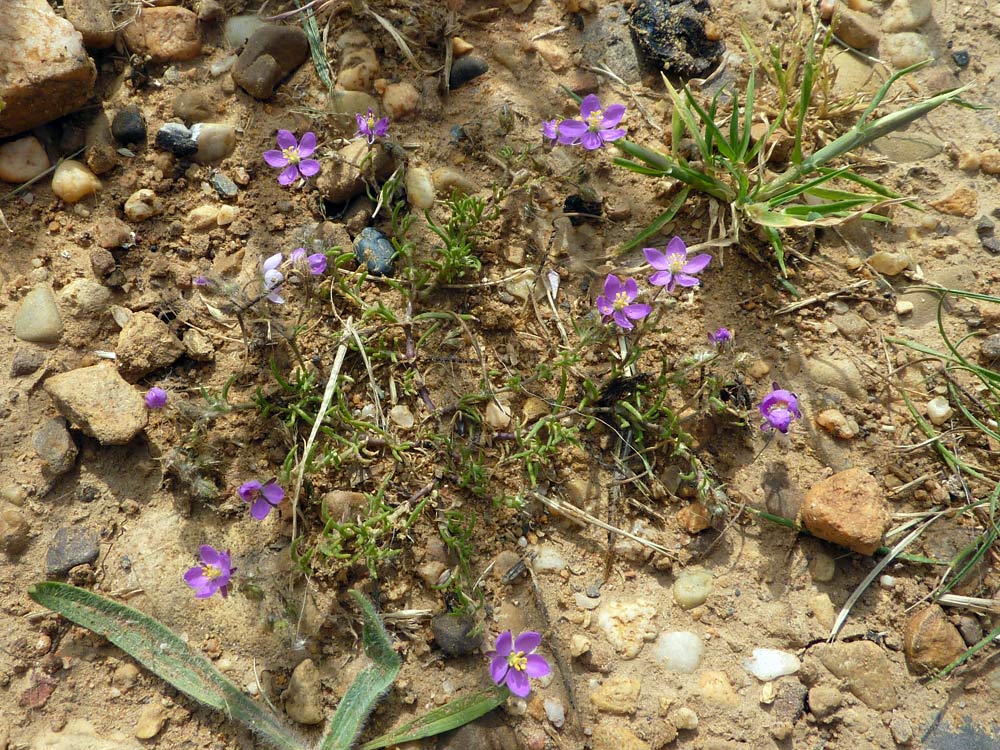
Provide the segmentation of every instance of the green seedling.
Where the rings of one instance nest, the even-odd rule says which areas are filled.
[[[77,624],[105,637],[163,680],[201,704],[224,713],[227,717],[244,725],[270,746],[282,750],[371,750],[418,740],[457,728],[487,713],[503,703],[510,694],[507,688],[495,687],[448,703],[369,742],[359,745],[357,739],[370,713],[392,685],[399,673],[401,664],[383,624],[369,601],[355,590],[350,592],[361,611],[363,622],[362,640],[365,652],[372,664],[358,674],[343,697],[322,738],[317,742],[308,741],[276,715],[253,699],[216,669],[210,661],[162,623],[134,609],[84,589],[56,582],[43,582],[30,587],[28,593],[33,600]]]

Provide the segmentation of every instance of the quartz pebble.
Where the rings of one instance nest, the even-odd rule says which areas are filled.
[[[868,258],[868,263],[872,269],[879,273],[889,276],[893,276],[897,275],[908,268],[912,262],[910,258],[907,254],[899,252],[879,251]]]
[[[127,199],[124,207],[124,211],[127,217],[133,221],[143,221],[159,214],[162,210],[162,205],[159,199],[152,190],[143,188],[136,191]]]
[[[435,197],[435,192],[431,174],[425,167],[407,167],[405,181],[408,202],[415,208],[422,210],[430,209],[433,205]]]
[[[412,428],[415,422],[414,417],[408,406],[400,404],[393,407],[390,411],[389,416],[391,421],[400,428],[405,430]]]
[[[927,38],[920,33],[912,32],[891,33],[883,37],[879,45],[880,56],[887,58],[894,68],[901,69],[933,57],[933,51]]]
[[[75,160],[63,160],[55,170],[52,180],[52,191],[61,199],[67,203],[75,203],[97,192],[101,187],[101,182],[85,164]]]
[[[596,618],[597,624],[609,642],[624,659],[633,659],[639,654],[644,643],[655,639],[658,631],[653,623],[657,613],[655,605],[650,601],[643,599],[626,602],[612,600],[604,604],[600,609]]]
[[[565,708],[561,701],[557,698],[546,698],[543,703],[546,716],[550,723],[557,729],[562,727],[565,722]]]
[[[713,575],[707,571],[695,569],[688,569],[679,574],[672,587],[673,596],[677,604],[685,610],[691,609],[704,603],[712,591],[713,585]]]
[[[696,633],[685,631],[663,632],[658,638],[653,648],[653,655],[668,671],[686,674],[691,674],[697,669],[704,651],[704,645],[701,638]]]
[[[197,148],[191,159],[199,163],[204,164],[218,161],[230,155],[236,147],[236,131],[233,126],[225,123],[197,123],[191,127],[191,134]]]
[[[532,562],[532,568],[537,572],[557,572],[565,569],[568,565],[568,563],[563,555],[553,546],[546,544],[538,547],[536,555]]]
[[[930,400],[926,405],[926,411],[928,418],[934,426],[943,426],[953,416],[953,410],[948,401],[949,400],[941,395]]]
[[[798,671],[801,665],[799,659],[793,654],[773,649],[762,648],[753,650],[752,658],[744,661],[744,668],[755,677],[765,682],[776,679],[781,676],[792,674]]]
[[[33,136],[28,136],[0,145],[0,180],[11,183],[24,183],[38,176],[47,170],[50,164],[46,151],[39,140]]]

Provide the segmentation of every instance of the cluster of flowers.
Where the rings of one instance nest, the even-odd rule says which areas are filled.
[[[677,287],[697,287],[701,282],[696,276],[706,268],[711,260],[711,255],[700,254],[689,259],[686,244],[676,235],[670,241],[663,252],[655,248],[643,248],[644,256],[655,271],[649,278],[650,285],[664,287],[670,293]],[[596,299],[597,310],[608,320],[613,320],[621,329],[630,330],[634,328],[632,321],[640,320],[650,314],[652,307],[647,304],[634,302],[639,292],[637,283],[632,277],[623,281],[613,274],[609,274],[604,281],[603,294]]]
[[[285,280],[285,275],[281,269],[288,266],[298,267],[303,270],[308,269],[308,273],[314,276],[320,276],[325,272],[327,265],[327,256],[323,253],[315,253],[307,255],[306,250],[300,247],[290,252],[287,262],[284,258],[283,254],[279,252],[265,259],[262,264],[262,272],[264,289],[270,301],[277,304],[283,304],[286,300],[278,293]]]

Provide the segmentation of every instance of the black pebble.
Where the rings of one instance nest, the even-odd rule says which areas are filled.
[[[357,237],[354,244],[356,256],[360,264],[366,264],[369,273],[378,276],[391,276],[393,268],[395,249],[390,240],[383,232],[371,227],[365,227]]]
[[[449,88],[453,90],[473,79],[482,75],[488,71],[489,67],[485,60],[472,56],[466,56],[460,58],[454,62],[451,71],[449,82]]]
[[[157,133],[155,141],[157,147],[181,157],[191,156],[197,152],[198,146],[192,135],[191,131],[183,125],[178,123],[166,123]]]
[[[970,61],[970,56],[968,52],[964,50],[952,52],[952,57],[956,65],[963,68],[967,67]]]
[[[710,8],[709,0],[636,0],[627,8],[631,18],[630,25],[635,39],[647,60],[670,74],[686,78],[703,75],[716,66],[725,50],[724,43],[720,39],[710,40],[706,35],[705,26]]]
[[[585,199],[577,193],[564,199],[563,213],[571,214],[570,221],[573,226],[578,226],[586,222],[594,222],[600,220],[602,212],[602,202],[599,200],[590,201]]]
[[[437,645],[446,656],[453,657],[460,657],[471,653],[478,648],[482,640],[481,634],[471,634],[475,627],[475,622],[471,617],[446,614],[440,614],[431,619],[431,628]]]
[[[118,112],[113,119],[111,126],[111,133],[117,141],[123,144],[145,144],[147,137],[147,125],[137,106],[129,105]]]

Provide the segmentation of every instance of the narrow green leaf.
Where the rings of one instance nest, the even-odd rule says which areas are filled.
[[[162,623],[134,609],[81,588],[57,582],[42,582],[29,587],[28,594],[33,600],[65,617],[69,620],[106,638],[134,658],[146,668],[198,702],[226,713],[252,730],[281,750],[303,750],[305,743],[268,711],[258,705],[238,687],[221,674],[206,657],[196,651]]]
[[[737,156],[738,160],[745,161],[750,146],[753,109],[755,98],[755,72],[752,67],[747,86],[745,105],[743,130],[742,137],[740,141]],[[733,117],[735,119],[738,114],[734,107]],[[732,142],[736,143],[735,137]]]
[[[350,686],[338,706],[327,733],[321,744],[321,750],[350,750],[369,715],[383,695],[388,691],[400,671],[400,659],[393,649],[391,641],[371,603],[357,591],[351,590],[351,594],[361,610],[363,621],[362,639],[366,655],[374,662],[371,667],[361,672]]]
[[[358,750],[375,750],[391,745],[409,742],[433,736],[462,726],[484,715],[504,703],[510,692],[505,688],[496,687],[479,693],[452,701],[428,713],[361,746]]]

